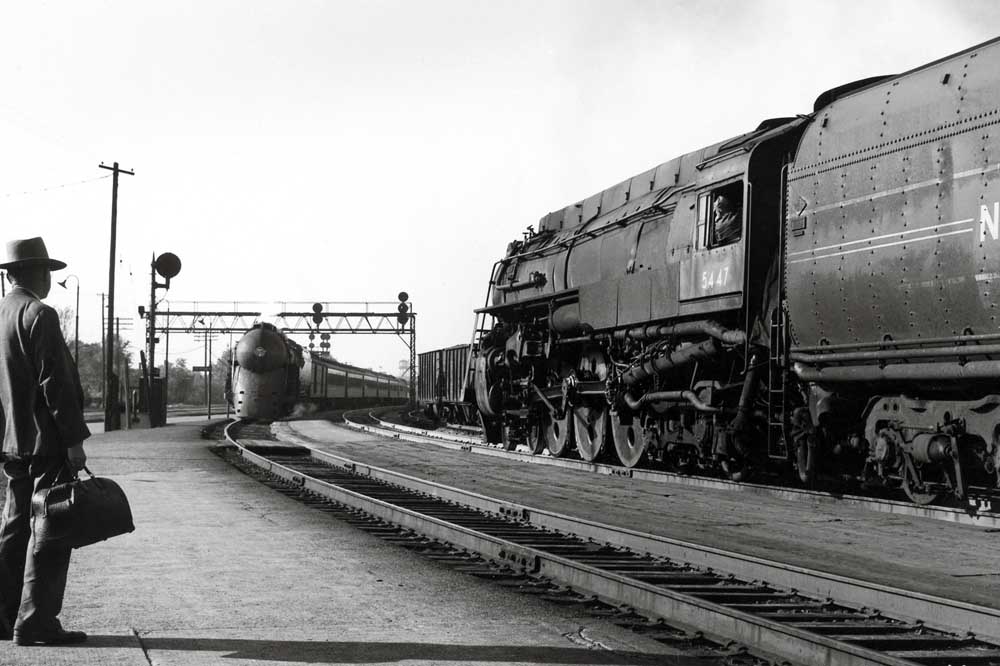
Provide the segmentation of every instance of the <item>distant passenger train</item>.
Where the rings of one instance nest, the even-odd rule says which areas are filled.
[[[268,420],[290,415],[298,404],[324,408],[351,408],[406,402],[409,387],[405,381],[393,376],[340,363],[327,356],[310,351],[306,351],[271,324],[261,323],[256,325],[241,338],[236,347],[229,398],[237,417]]]

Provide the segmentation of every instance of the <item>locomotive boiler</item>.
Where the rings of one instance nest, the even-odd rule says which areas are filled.
[[[914,502],[927,503],[945,495],[961,500],[997,489],[1000,460],[1000,202],[1000,40],[995,40],[902,74],[866,79],[822,93],[809,114],[763,121],[751,132],[676,158],[548,215],[509,247],[490,275],[488,304],[476,313],[465,398],[478,408],[487,440],[560,456],[574,449],[585,461],[611,456],[630,468],[650,459],[679,471],[712,471],[738,480],[764,471],[787,471],[807,485],[822,479],[903,489]]]
[[[298,407],[329,409],[334,408],[352,408],[405,402],[408,396],[408,383],[393,376],[337,362],[328,356],[304,349],[271,324],[261,323],[256,325],[240,339],[235,349],[229,394],[231,404],[238,418],[269,420],[289,416]]]

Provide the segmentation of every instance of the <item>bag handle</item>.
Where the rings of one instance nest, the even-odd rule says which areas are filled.
[[[71,480],[75,481],[79,481],[79,470],[75,470],[71,467],[67,460],[66,464],[66,468],[70,470],[71,474]],[[82,468],[92,479],[97,477],[89,469],[86,465]]]

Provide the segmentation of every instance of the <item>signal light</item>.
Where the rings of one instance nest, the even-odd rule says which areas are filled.
[[[178,275],[181,269],[181,260],[173,253],[167,252],[158,256],[154,262],[154,267],[157,273],[168,280]]]
[[[408,293],[402,290],[398,295],[399,305],[396,307],[399,313],[397,316],[397,321],[400,326],[404,326],[409,318],[409,306],[406,301],[408,301],[409,297]]]
[[[312,309],[314,313],[318,314],[322,312],[323,308],[322,304],[318,302],[317,302],[312,305]]]
[[[323,310],[323,306],[321,303],[317,302],[312,305],[312,309],[314,313],[312,317],[313,322],[317,325],[322,324],[323,320],[323,316],[320,314]]]

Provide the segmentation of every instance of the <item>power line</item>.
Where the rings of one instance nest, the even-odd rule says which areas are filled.
[[[94,178],[78,181],[49,186],[35,190],[16,192],[12,192],[0,194],[0,198],[9,198],[17,196],[28,196],[57,190],[94,182],[111,177],[111,175],[102,175]]]

